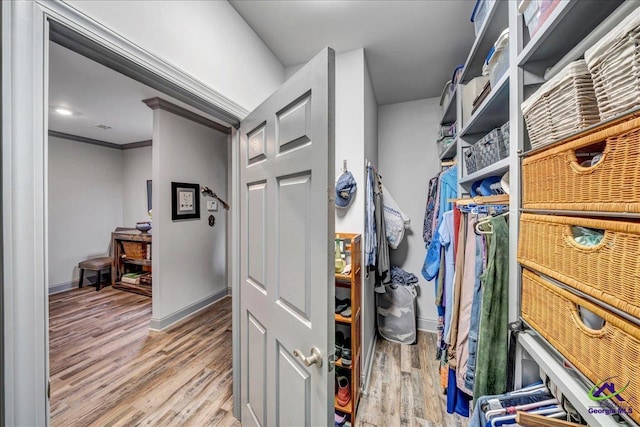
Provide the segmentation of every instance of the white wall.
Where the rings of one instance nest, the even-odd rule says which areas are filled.
[[[380,106],[378,110],[379,172],[382,176],[386,187],[405,214],[411,218],[411,227],[405,234],[405,238],[397,250],[390,250],[391,262],[414,274],[419,278],[420,292],[417,300],[419,328],[434,331],[437,325],[437,314],[434,302],[434,282],[426,282],[420,273],[426,252],[422,236],[423,221],[429,180],[439,172],[439,158],[435,141],[432,136],[437,134],[441,113],[438,97],[414,101]]]
[[[256,107],[284,81],[284,67],[276,57],[227,1],[150,1],[144,0],[115,2],[104,0],[91,1],[77,0],[66,0],[67,3],[143,48],[186,72],[218,92],[250,111]]]
[[[227,291],[226,264],[226,211],[220,207],[217,212],[212,212],[216,219],[215,228],[208,227],[209,213],[206,209],[206,200],[212,199],[200,196],[200,219],[193,220],[171,221],[171,182],[195,183],[212,188],[222,199],[227,199],[227,135],[157,108],[154,112],[153,157],[153,225],[154,229],[153,262],[154,287],[152,325],[161,326],[169,319],[186,309],[209,299],[223,290]]]
[[[149,220],[147,209],[147,194],[146,181],[152,179],[152,147],[143,147],[139,148],[123,150],[123,176],[124,180],[123,191],[123,226],[135,226],[136,222]]]
[[[48,149],[49,156],[48,183],[48,232],[49,272],[48,283],[50,287],[78,280],[78,263],[86,259],[107,254],[111,233],[116,227],[122,225],[123,215],[123,185],[124,181],[122,151],[113,149],[54,137],[50,137]]]

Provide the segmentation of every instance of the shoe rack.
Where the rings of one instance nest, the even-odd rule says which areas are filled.
[[[346,338],[349,333],[350,340],[351,358],[352,362],[350,366],[343,364],[343,358],[336,353],[336,385],[340,376],[348,378],[351,398],[347,404],[339,405],[337,391],[335,398],[335,410],[349,415],[351,425],[355,423],[357,405],[360,397],[361,360],[361,235],[350,233],[336,233],[336,239],[339,239],[345,255],[347,264],[352,264],[349,273],[335,273],[336,298],[343,300],[347,298],[351,301],[351,315],[348,317],[339,313],[335,313],[336,332],[340,331]]]

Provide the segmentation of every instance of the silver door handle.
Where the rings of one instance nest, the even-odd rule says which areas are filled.
[[[311,355],[305,357],[301,351],[297,349],[294,350],[293,355],[301,360],[304,364],[304,365],[308,367],[314,364],[316,364],[318,368],[322,367],[322,357],[320,351],[316,347],[312,347],[310,351]]]

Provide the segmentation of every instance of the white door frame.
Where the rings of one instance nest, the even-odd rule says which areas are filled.
[[[129,41],[115,32],[63,2],[36,0],[28,1],[2,2],[2,128],[3,259],[5,380],[3,393],[6,425],[49,425],[49,408],[47,395],[48,371],[47,264],[47,202],[46,198],[47,132],[47,100],[49,20],[57,22],[157,77],[169,82],[186,95],[209,103],[231,118],[244,119],[248,111],[189,75]],[[239,210],[231,209],[231,236],[226,249],[232,258],[230,277],[234,303],[233,324],[233,375],[234,415],[239,407],[239,341],[236,336],[238,283],[237,245]],[[232,139],[231,173],[232,189],[232,206],[238,206],[237,134]]]

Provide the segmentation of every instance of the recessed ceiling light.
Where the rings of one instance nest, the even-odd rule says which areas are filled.
[[[68,116],[73,115],[73,112],[67,109],[63,108],[56,108],[54,111],[61,115]]]

